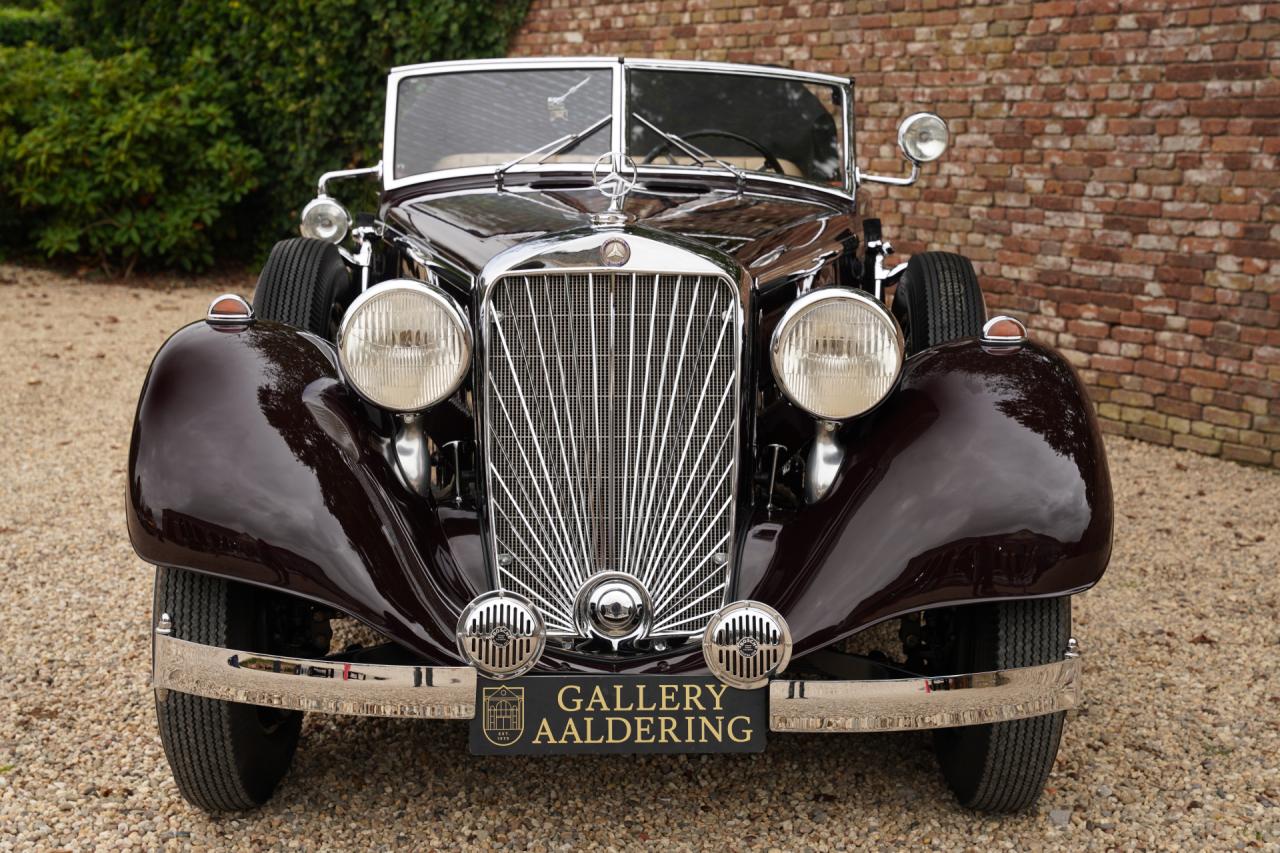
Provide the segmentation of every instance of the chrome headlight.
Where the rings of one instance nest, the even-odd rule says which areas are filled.
[[[300,232],[304,237],[317,239],[337,244],[345,238],[351,223],[351,216],[344,207],[334,199],[326,195],[320,195],[307,204],[302,211],[300,225]]]
[[[790,305],[772,337],[771,355],[774,374],[782,391],[793,403],[818,418],[833,420],[849,419],[870,410],[888,394],[897,379],[904,357],[904,340],[895,319],[879,301],[859,291],[827,288],[811,292]]]
[[[361,294],[346,312],[338,334],[339,361],[345,380],[374,405],[393,411],[408,412],[425,409],[449,397],[458,388],[471,365],[472,333],[467,319],[455,301],[437,287],[405,278],[382,283]]]

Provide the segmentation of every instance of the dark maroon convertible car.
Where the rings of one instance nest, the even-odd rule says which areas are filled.
[[[128,527],[136,552],[156,567],[153,678],[162,743],[182,795],[207,811],[247,809],[267,801],[293,759],[304,711],[468,721],[471,751],[482,754],[721,752],[786,748],[787,734],[933,730],[940,768],[963,805],[1006,812],[1034,804],[1054,763],[1066,712],[1079,704],[1081,661],[1070,633],[1070,597],[1099,581],[1111,553],[1112,499],[1102,445],[1084,389],[1068,363],[1007,316],[988,318],[975,269],[962,255],[929,251],[896,265],[867,185],[907,185],[948,147],[947,124],[925,112],[904,119],[898,141],[911,170],[902,176],[866,174],[854,164],[853,85],[843,78],[763,67],[672,61],[587,59],[454,62],[397,68],[389,75],[382,163],[323,175],[296,238],[273,248],[251,302],[224,295],[157,353],[142,390],[130,449]],[[352,216],[329,192],[337,180],[363,176],[381,182],[377,213]],[[361,643],[335,641],[333,627],[363,630]]]

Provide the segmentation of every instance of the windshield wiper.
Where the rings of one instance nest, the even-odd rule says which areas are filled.
[[[741,169],[696,147],[690,142],[673,133],[664,131],[656,125],[639,114],[633,111],[632,116],[651,130],[659,135],[671,145],[678,147],[695,160],[698,166],[705,166],[708,160],[713,162],[733,174],[737,180],[739,191],[745,185],[746,173]]]
[[[550,157],[570,149],[581,140],[599,129],[612,120],[612,114],[608,114],[585,128],[575,133],[565,135],[504,164],[495,170],[494,179],[498,190],[503,190],[504,175],[509,169],[538,155],[542,155],[535,163],[543,163]]]

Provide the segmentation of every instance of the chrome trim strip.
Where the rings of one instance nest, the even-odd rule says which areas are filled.
[[[621,64],[638,68],[716,72],[792,78],[832,85],[846,86],[852,84],[852,78],[771,66],[691,60],[673,60],[652,58],[588,57],[577,58],[555,57],[530,57],[500,58],[432,62],[393,67],[390,73],[435,73],[467,70],[471,68],[496,68],[513,70],[572,68],[598,68]]]
[[[475,715],[476,675],[474,668],[362,664],[258,654],[190,642],[156,631],[153,636],[153,668],[151,684],[158,691],[170,690],[221,700],[286,709],[338,714],[406,718],[469,719]]]
[[[543,69],[588,68],[605,68],[619,64],[619,58],[584,57],[580,58],[564,57],[539,57],[517,58],[498,57],[494,58],[456,60],[420,63],[393,67],[390,73],[405,76],[414,74],[455,72],[476,69],[530,70]]]
[[[774,680],[769,687],[770,730],[780,732],[881,732],[943,728],[1009,721],[1073,709],[1080,705],[1082,662],[1073,644],[1061,661],[1041,665],[987,672],[924,678],[846,681]]]
[[[620,58],[612,78],[613,90],[613,120],[611,128],[611,143],[612,153],[617,154],[626,150],[626,134],[627,98],[628,98],[626,77],[622,67],[622,61]]]
[[[791,79],[836,86],[848,86],[852,84],[852,78],[772,66],[693,60],[643,59],[623,59],[626,67],[649,70],[668,70],[734,74],[749,76],[761,76]]]

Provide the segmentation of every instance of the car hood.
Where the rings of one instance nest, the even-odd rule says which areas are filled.
[[[412,240],[420,240],[436,252],[442,252],[474,274],[491,258],[509,247],[549,234],[589,226],[592,214],[604,210],[608,201],[590,185],[549,188],[530,186],[501,190],[488,188],[389,196],[383,200],[382,217],[390,229]],[[631,192],[623,207],[636,224],[667,231],[702,241],[745,262],[800,224],[842,218],[848,215],[818,194],[787,196],[714,188],[650,183]]]

